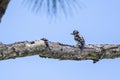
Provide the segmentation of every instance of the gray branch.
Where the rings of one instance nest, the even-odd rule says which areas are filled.
[[[6,44],[0,43],[0,60],[13,59],[21,57],[36,55],[38,55],[43,58],[50,58],[64,60],[93,60],[94,63],[100,60],[105,59],[111,59],[120,57],[120,44],[105,44],[95,45],[91,44],[85,45],[85,48],[81,51],[78,47],[70,45],[58,43],[56,42],[47,41],[46,39],[42,39],[40,40],[33,41],[27,42],[29,41],[18,42],[11,44]]]

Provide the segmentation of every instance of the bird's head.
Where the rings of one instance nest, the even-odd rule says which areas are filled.
[[[79,34],[79,31],[78,30],[74,30],[73,33],[70,34],[73,35]]]

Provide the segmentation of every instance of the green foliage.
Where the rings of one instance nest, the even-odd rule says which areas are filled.
[[[30,7],[36,12],[40,11],[41,9],[46,10],[48,14],[52,14],[50,13],[54,14],[59,13],[61,9],[63,11],[61,12],[67,13],[65,12],[69,9],[70,11],[72,7],[75,6],[76,6],[76,0],[24,0],[24,1],[31,6],[28,7]]]

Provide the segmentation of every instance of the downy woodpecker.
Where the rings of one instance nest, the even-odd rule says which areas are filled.
[[[74,36],[74,40],[78,43],[76,44],[79,49],[80,47],[81,52],[83,50],[85,45],[85,41],[83,37],[80,35],[78,30],[74,30],[73,33],[70,33]]]

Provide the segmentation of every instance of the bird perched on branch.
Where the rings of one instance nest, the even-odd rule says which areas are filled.
[[[85,41],[83,37],[80,35],[78,30],[74,30],[73,33],[71,33],[74,37],[74,39],[77,43],[77,47],[80,48],[81,52],[83,50],[85,45]]]

